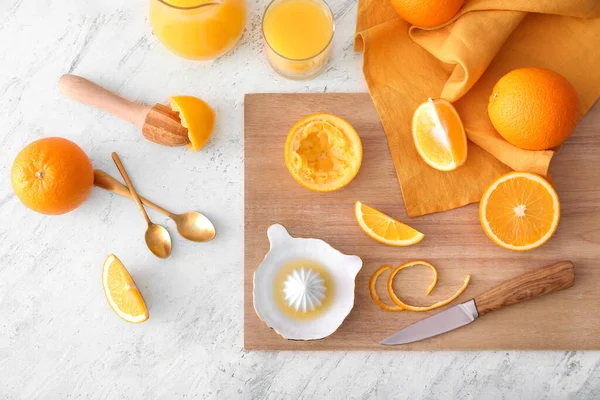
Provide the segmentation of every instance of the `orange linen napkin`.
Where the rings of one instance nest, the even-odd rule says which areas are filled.
[[[583,113],[587,112],[600,95],[600,0],[467,0],[457,15],[445,25],[431,29],[412,27],[397,15],[387,0],[359,0],[359,5],[355,49],[364,51],[363,72],[375,105],[383,124],[409,217],[456,208],[479,200],[484,190],[495,178],[511,169],[534,172],[546,176],[554,151],[527,151],[512,146],[495,131],[487,115],[488,98],[496,81],[506,73],[516,68],[534,66],[546,67],[563,75],[574,85],[579,95]],[[453,102],[462,118],[469,140],[467,163],[453,172],[440,172],[426,165],[416,152],[411,135],[411,121],[414,110],[429,97],[441,97]]]

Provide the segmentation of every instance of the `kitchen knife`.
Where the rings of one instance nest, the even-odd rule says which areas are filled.
[[[384,340],[379,344],[386,345],[398,345],[410,343],[433,337],[469,324],[479,317],[490,312],[513,304],[532,299],[554,292],[571,287],[574,281],[574,267],[572,261],[564,261],[533,270],[507,281],[475,298],[415,323],[395,333]]]

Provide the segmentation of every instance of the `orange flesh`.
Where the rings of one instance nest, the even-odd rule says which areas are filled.
[[[108,273],[108,289],[114,302],[118,305],[120,310],[126,311],[129,315],[140,315],[146,313],[146,307],[141,299],[141,295],[130,275],[122,269],[112,267]]]
[[[381,237],[391,240],[408,240],[412,239],[420,233],[417,230],[390,217],[362,203],[362,219],[366,225],[370,228],[372,232]]]
[[[381,236],[389,238],[394,238],[402,240],[409,239],[413,236],[411,229],[401,229],[392,221],[382,218],[378,215],[373,215],[363,214],[363,218],[366,224],[371,227],[374,232]]]
[[[359,136],[349,123],[338,117],[327,114],[316,114],[307,117],[298,122],[290,131],[285,147],[285,160],[288,168],[296,180],[304,186],[314,191],[331,191],[336,190],[348,184],[358,172],[362,161],[362,146]]]
[[[464,130],[461,122],[457,115],[455,110],[451,108],[445,103],[434,103],[434,106],[437,112],[439,120],[445,131],[448,136],[451,151],[454,160],[461,160],[466,158],[466,148],[463,144],[464,140]]]
[[[549,192],[538,183],[525,178],[515,178],[510,180],[500,183],[488,199],[485,216],[493,232],[502,242],[516,246],[522,246],[533,243],[548,232],[551,228],[553,221],[554,207],[553,198]]]
[[[106,296],[110,306],[119,316],[127,321],[136,323],[143,322],[148,319],[148,311],[142,296],[131,276],[125,267],[116,256],[110,255],[105,264],[103,274],[103,283]]]
[[[297,160],[303,165],[305,171],[312,181],[321,184],[325,184],[337,180],[343,171],[349,166],[348,157],[350,150],[350,146],[348,142],[341,133],[332,125],[327,122],[321,124],[316,122],[308,125],[304,130],[304,135],[302,139],[297,142],[298,147],[295,150],[298,156]]]

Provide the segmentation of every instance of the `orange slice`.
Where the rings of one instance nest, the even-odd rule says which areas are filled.
[[[194,151],[200,150],[208,141],[212,134],[215,120],[215,113],[209,105],[201,99],[191,96],[174,96],[169,99],[169,103],[172,110],[179,113],[182,126],[188,129],[188,137],[190,141],[188,147]]]
[[[392,218],[383,213],[357,201],[355,205],[355,216],[358,223],[361,228],[368,236],[381,243],[392,246],[408,246],[420,242],[425,235],[415,229]]]
[[[342,188],[349,184],[357,174],[361,166],[363,153],[360,137],[353,127],[345,120],[334,115],[323,113],[318,113],[303,118],[294,125],[289,132],[285,145],[284,152],[285,163],[289,171],[296,181],[306,188],[318,192],[331,192]]]
[[[126,268],[115,255],[109,255],[103,264],[102,278],[105,295],[111,308],[116,312],[118,316],[128,322],[135,323],[140,323],[146,321],[149,317],[148,311],[143,298],[135,283]]]
[[[503,248],[518,251],[524,251],[534,249],[542,245],[549,240],[556,230],[560,219],[560,205],[558,195],[552,186],[543,178],[535,174],[524,172],[511,172],[497,179],[485,192],[480,203],[480,221],[485,232],[490,239]]]
[[[438,273],[436,268],[430,263],[423,261],[412,261],[401,265],[392,270],[387,283],[388,294],[396,306],[389,306],[382,302],[376,291],[375,285],[378,278],[384,271],[393,269],[387,265],[381,267],[374,273],[369,282],[369,288],[371,297],[376,304],[382,309],[395,312],[405,310],[417,312],[422,312],[432,310],[448,304],[462,294],[467,287],[470,281],[470,275],[466,275],[463,285],[457,291],[453,296],[427,307],[409,305],[400,300],[393,289],[393,279],[400,270],[417,265],[423,265],[431,268],[434,274],[432,281],[426,293],[428,295],[432,292],[436,285],[438,280]]]
[[[434,168],[443,171],[451,171],[464,164],[467,158],[467,140],[464,128],[459,115],[451,103],[443,99],[430,99],[418,107],[413,117],[412,128],[413,139],[418,152],[425,162]]]

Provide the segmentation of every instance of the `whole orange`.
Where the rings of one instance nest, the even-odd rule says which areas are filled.
[[[544,68],[523,68],[514,70],[503,76],[496,84],[489,99],[488,110],[489,117],[494,127],[502,137],[512,144],[520,148],[530,150],[546,150],[562,144],[572,133],[580,117],[580,105],[578,95],[575,89],[567,79],[560,74]]]
[[[12,166],[11,177],[13,189],[20,200],[29,208],[40,213],[53,215],[64,214],[76,208],[86,200],[93,186],[94,176],[92,165],[87,155],[78,145],[66,139],[58,137],[50,137],[35,141],[26,146],[17,156]]]
[[[444,24],[456,15],[464,3],[464,0],[390,0],[391,4],[398,14],[405,20],[411,24],[423,27],[432,27]]]

